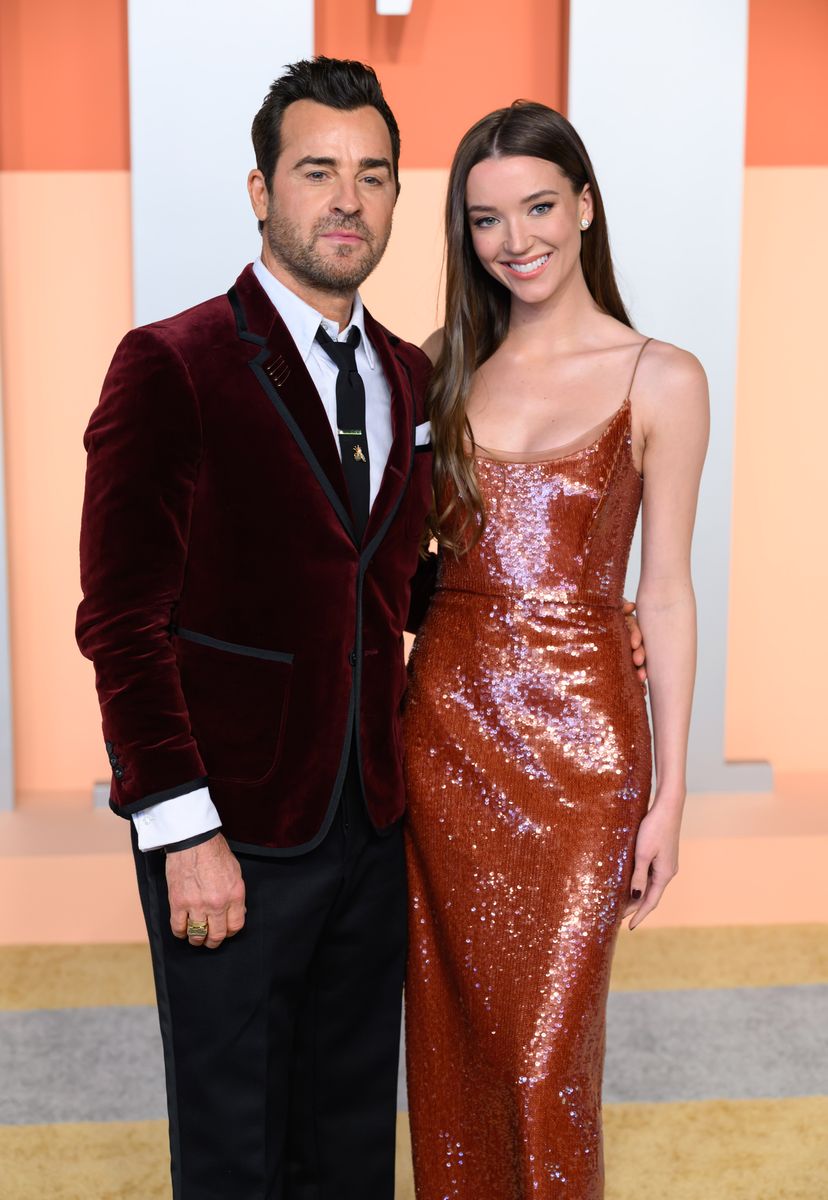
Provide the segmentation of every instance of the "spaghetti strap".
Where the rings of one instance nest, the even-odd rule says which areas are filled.
[[[627,393],[627,399],[630,400],[633,384],[641,357],[646,347],[653,339],[649,336],[642,344],[637,355],[634,366]]]

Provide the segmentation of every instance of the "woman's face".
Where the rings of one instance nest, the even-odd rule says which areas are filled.
[[[484,268],[522,302],[533,304],[549,299],[575,271],[580,271],[581,219],[593,220],[592,200],[588,184],[577,194],[566,175],[553,162],[529,156],[488,158],[475,165],[469,173],[466,189],[466,209],[474,249]]]

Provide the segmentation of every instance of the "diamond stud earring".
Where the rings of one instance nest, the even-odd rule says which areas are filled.
[[[590,225],[590,220],[587,218],[582,218],[580,222],[580,226],[582,230],[588,229]]]

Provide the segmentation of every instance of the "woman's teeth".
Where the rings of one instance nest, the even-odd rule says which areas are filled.
[[[550,254],[547,253],[527,263],[509,263],[509,268],[519,273],[528,274],[538,269],[547,262]]]

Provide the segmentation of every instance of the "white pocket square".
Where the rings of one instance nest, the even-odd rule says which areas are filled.
[[[415,446],[422,446],[430,444],[431,438],[431,431],[430,422],[428,421],[415,426]]]

